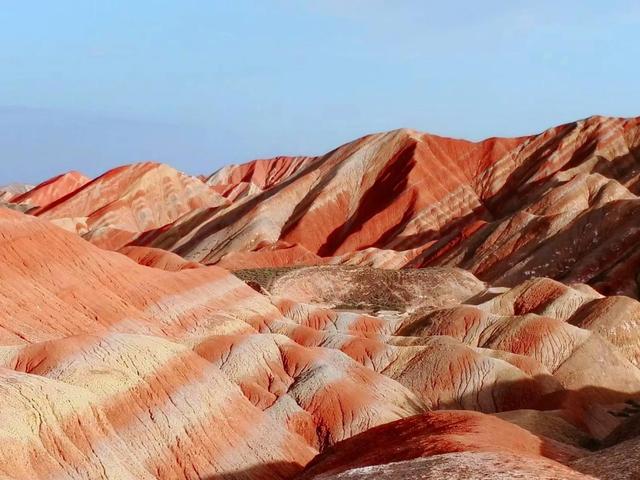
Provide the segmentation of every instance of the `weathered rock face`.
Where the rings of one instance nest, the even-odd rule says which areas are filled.
[[[610,480],[631,480],[640,477],[640,464],[637,460],[640,453],[640,438],[635,438],[575,460],[569,465],[574,469],[580,472],[592,475],[596,478],[602,478]]]
[[[326,267],[287,271],[262,281],[264,296],[221,268],[185,262],[170,252],[129,246],[120,253],[104,251],[46,221],[8,210],[1,210],[2,258],[0,305],[4,314],[0,332],[0,394],[5,404],[0,430],[5,443],[0,460],[13,478],[73,477],[73,471],[84,470],[87,478],[208,478],[219,474],[244,478],[291,478],[320,451],[327,459],[342,450],[341,442],[375,427],[437,409],[476,410],[411,420],[407,440],[409,454],[386,459],[383,446],[368,449],[379,465],[434,455],[492,453],[512,469],[515,456],[527,457],[519,471],[573,472],[563,465],[586,453],[581,446],[609,434],[621,423],[615,413],[640,391],[640,371],[622,351],[596,333],[602,327],[587,319],[603,317],[611,329],[623,328],[627,318],[616,319],[607,300],[586,286],[568,287],[551,280],[533,280],[511,290],[490,288],[463,270],[438,268],[405,273],[354,267]],[[511,423],[485,414],[524,408],[554,409],[553,417],[528,423],[523,413],[510,413]],[[355,302],[359,310],[332,309],[329,287],[333,288],[336,303]],[[465,423],[474,438],[452,446]],[[383,310],[379,298],[394,298],[393,310]],[[368,282],[385,294],[372,295],[364,288]],[[497,427],[504,430],[503,443],[493,441]],[[535,450],[553,444],[553,456]],[[572,325],[580,320],[589,330]]]
[[[277,157],[273,159],[258,160],[240,165],[231,165],[224,167],[206,179],[206,183],[210,184],[214,189],[222,194],[227,198],[234,200],[243,196],[255,194],[268,190],[291,177],[315,159],[312,157]]]
[[[534,478],[544,480],[595,480],[596,477],[580,474],[570,469],[543,457],[525,457],[508,453],[482,452],[458,452],[384,464],[350,469],[337,474],[329,473],[317,475],[311,477],[304,475],[300,479],[331,480],[437,480],[443,479],[458,480],[506,480]]]
[[[495,284],[512,286],[533,276],[546,276],[567,281],[589,283],[606,294],[637,295],[635,279],[640,263],[634,252],[637,231],[638,155],[640,144],[640,120],[596,117],[554,128],[539,135],[512,139],[491,139],[477,143],[449,139],[403,130],[365,137],[318,158],[281,158],[225,168],[207,181],[220,192],[239,188],[246,194],[225,211],[208,211],[181,219],[177,223],[135,242],[169,249],[189,259],[209,263],[222,262],[228,269],[291,265],[290,261],[308,265],[335,263],[392,268],[407,266],[453,265],[462,267]],[[246,185],[254,186],[249,194]]]
[[[560,478],[585,478],[560,465],[584,456],[587,452],[544,438],[537,437],[514,425],[494,417],[473,412],[449,411],[431,413],[401,420],[372,429],[334,446],[309,464],[300,478],[340,478],[339,473],[355,470],[361,474],[366,473],[365,467],[384,465],[427,457],[439,456],[458,452],[479,453],[491,452],[507,458],[514,455],[521,459],[522,465],[509,465],[513,473],[535,471],[538,467],[541,473],[548,469],[557,474],[564,474]],[[482,478],[493,478],[492,473],[505,474],[497,469],[490,468]],[[438,462],[421,468],[428,474],[437,468]],[[464,473],[467,461],[458,463],[457,472]],[[389,440],[393,439],[393,448],[389,448]],[[451,466],[452,473],[457,467]],[[433,475],[426,478],[438,478]]]
[[[635,298],[636,252],[639,121],[595,117],[529,137],[464,142],[402,130],[365,137],[321,157],[283,157],[224,168],[205,180],[188,176],[163,165],[148,163],[117,168],[91,181],[77,174],[63,175],[5,200],[14,210],[0,208],[0,460],[3,478],[169,479],[416,478],[634,478],[638,471],[626,461],[636,453],[640,420],[640,304]]]

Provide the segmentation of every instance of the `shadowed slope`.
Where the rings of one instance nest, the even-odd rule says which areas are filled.
[[[57,475],[63,478],[82,468],[90,478],[215,478],[222,475],[282,479],[295,475],[315,454],[370,429],[422,413],[431,408],[466,408],[490,413],[523,408],[553,408],[555,417],[538,417],[553,435],[577,446],[592,437],[604,438],[620,424],[618,404],[637,397],[640,381],[638,369],[595,331],[625,326],[601,295],[583,285],[567,286],[549,279],[533,279],[512,289],[493,289],[463,270],[442,268],[400,272],[337,266],[286,271],[264,286],[273,293],[261,294],[221,268],[190,265],[169,252],[137,247],[124,249],[126,255],[102,250],[46,221],[5,209],[0,210],[2,270],[0,349],[0,390],[6,405],[12,405],[0,430],[5,444],[2,462],[16,479]],[[464,419],[435,424],[419,422],[429,439],[441,428],[443,451],[428,443],[406,441],[410,449],[422,446],[427,454],[491,452],[510,463],[515,455],[526,457],[527,473],[540,468],[561,472],[563,467],[540,456],[544,445],[555,445],[549,458],[565,461],[587,452],[536,436],[494,417],[467,412]],[[516,439],[490,448],[496,428],[502,429]],[[330,309],[338,300],[371,310]],[[457,438],[460,423],[471,425],[469,441]],[[393,297],[393,310],[382,310],[380,293]],[[514,423],[528,424],[524,412],[510,414]],[[383,460],[387,462],[415,458],[411,455]],[[622,344],[633,351],[631,337]],[[571,319],[594,331],[571,325]]]
[[[438,137],[405,130],[367,136],[315,159],[277,159],[227,167],[208,180],[214,188],[228,189],[230,180],[255,185],[261,189],[238,199],[225,211],[209,211],[184,217],[172,225],[138,239],[136,243],[172,250],[187,258],[207,263],[221,262],[230,269],[299,264],[341,263],[396,268],[407,266],[452,265],[463,267],[490,282],[510,286],[536,275],[590,283],[606,293],[636,294],[635,272],[640,266],[640,256],[634,254],[636,209],[640,170],[637,153],[640,146],[639,119],[592,118],[553,128],[538,135],[513,139],[490,139],[476,143]],[[598,233],[604,230],[615,233],[609,237]]]
[[[314,459],[300,476],[300,478],[331,478],[328,474],[335,475],[348,470],[458,452],[490,452],[518,456],[524,465],[531,460],[534,464],[543,457],[565,463],[585,454],[581,451],[549,439],[537,437],[516,426],[493,417],[473,412],[451,411],[447,412],[435,412],[405,419],[375,428],[356,436],[337,445]],[[542,460],[541,472],[550,467],[559,472],[570,474],[570,469],[563,469],[562,465]],[[393,448],[388,448],[389,439],[393,439]],[[463,468],[464,462],[457,467]]]

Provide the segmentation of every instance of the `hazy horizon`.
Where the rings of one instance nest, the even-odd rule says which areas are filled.
[[[15,181],[37,183],[72,168],[93,176],[117,165],[148,160],[162,161],[191,174],[208,174],[226,164],[279,155],[319,155],[365,134],[399,128],[409,128],[445,136],[477,140],[491,136],[520,136],[593,115],[632,117],[640,114],[640,95],[635,84],[640,69],[633,60],[640,49],[635,38],[640,22],[640,7],[630,1],[540,2],[534,6],[525,1],[449,2],[330,0],[297,4],[287,1],[212,1],[105,3],[61,1],[49,4],[27,1],[3,5],[0,56],[9,69],[0,80],[0,145],[4,157],[0,165],[0,185]]]

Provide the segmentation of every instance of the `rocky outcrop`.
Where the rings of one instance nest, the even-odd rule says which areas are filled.
[[[594,480],[596,477],[581,474],[559,464],[542,457],[532,458],[524,458],[520,455],[504,453],[485,452],[479,453],[465,452],[444,454],[385,464],[351,469],[337,474],[330,473],[309,477],[301,477],[319,480],[439,480],[444,478],[454,480],[504,480],[536,478],[543,480]]]

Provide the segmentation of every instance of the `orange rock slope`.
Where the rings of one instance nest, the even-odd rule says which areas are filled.
[[[146,163],[114,169],[61,199],[49,191],[62,180],[53,179],[22,196],[40,206],[34,213],[78,233],[99,246],[115,249],[131,244],[169,250],[189,260],[235,269],[274,266],[340,264],[393,268],[447,265],[465,268],[484,280],[508,287],[535,276],[545,276],[565,281],[588,283],[604,294],[639,295],[635,277],[640,260],[634,249],[637,239],[638,152],[640,147],[640,119],[593,117],[547,130],[541,134],[517,138],[494,138],[475,143],[424,134],[407,129],[366,136],[320,157],[281,157],[225,167],[206,179],[206,183],[162,165]]]
[[[185,175],[165,165],[148,162],[128,166],[118,167],[89,182],[62,197],[42,204],[30,214],[49,219],[69,230],[77,232],[97,245],[111,249],[123,247],[142,232],[163,226],[198,208],[209,208],[214,211],[219,207],[227,204],[227,200],[196,178]],[[45,188],[59,181],[55,179],[45,183]],[[32,191],[24,195],[31,195]]]
[[[89,178],[78,172],[73,171],[52,178],[30,189],[21,195],[11,198],[12,203],[29,205],[31,207],[36,207],[45,206],[55,202],[78,189],[90,181]]]
[[[229,269],[273,265],[350,264],[389,268],[441,265],[461,266],[482,279],[508,287],[535,275],[591,284],[602,293],[636,295],[635,271],[640,264],[634,249],[637,239],[638,149],[640,145],[640,120],[594,117],[530,136],[513,139],[490,139],[475,143],[402,130],[368,136],[341,147],[321,157],[302,160],[277,158],[267,168],[264,161],[228,168],[208,179],[215,189],[242,188],[245,193],[224,210],[199,210],[134,241],[138,244],[171,250],[186,258],[210,264],[220,263]]]
[[[25,192],[6,194],[0,212],[0,470],[1,478],[168,479],[307,479],[532,478],[551,479],[636,478],[640,415],[640,304],[637,300],[636,205],[640,121],[595,117],[527,137],[470,143],[401,130],[365,137],[321,157],[283,157],[224,168],[207,179],[191,177],[162,164],[146,163],[116,168],[91,181],[75,173],[59,176]]]
[[[130,248],[121,253],[104,251],[46,221],[8,210],[0,210],[2,244],[0,350],[0,390],[3,399],[0,462],[10,478],[72,478],[81,470],[85,478],[293,478],[319,451],[329,457],[342,448],[339,443],[377,426],[437,409],[473,409],[474,437],[454,448],[439,446],[442,437],[427,436],[420,451],[380,461],[396,461],[457,452],[489,452],[501,462],[518,455],[528,458],[515,470],[571,472],[570,463],[591,454],[584,448],[604,439],[624,423],[625,404],[638,398],[640,375],[632,349],[622,350],[596,332],[598,325],[572,326],[591,318],[603,318],[624,330],[625,319],[608,316],[610,301],[584,285],[568,287],[551,280],[537,280],[509,290],[489,288],[464,270],[426,269],[415,273],[331,266],[282,272],[268,281],[260,278],[262,294],[221,268],[182,264],[173,254]],[[487,448],[495,425],[504,425],[506,444],[516,443],[514,448]],[[535,451],[538,445],[555,445],[556,454]],[[509,413],[508,422],[489,415],[496,412]],[[454,435],[446,422],[440,428],[443,435]]]

